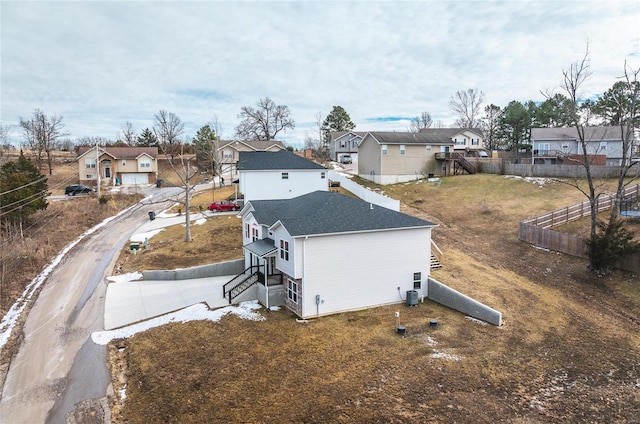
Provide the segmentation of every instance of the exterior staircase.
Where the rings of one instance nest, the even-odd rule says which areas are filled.
[[[431,255],[430,262],[430,268],[431,270],[443,268],[438,258],[435,254],[432,253]]]
[[[223,286],[223,297],[228,299],[230,305],[232,303],[233,299],[248,289],[259,281],[259,271],[251,272],[254,269],[250,267],[246,269],[241,273],[237,275]]]
[[[467,172],[470,174],[474,174],[477,172],[475,164],[466,159],[463,155],[458,153],[456,158],[456,162]]]

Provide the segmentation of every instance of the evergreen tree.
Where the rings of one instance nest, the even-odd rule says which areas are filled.
[[[0,217],[2,217],[3,228],[7,228],[7,224],[14,223],[22,224],[32,215],[38,211],[46,209],[48,205],[46,199],[48,192],[48,186],[47,179],[31,161],[25,157],[21,150],[19,158],[15,161],[6,162],[0,168],[0,204]]]
[[[203,168],[216,172],[215,166],[218,158],[217,159],[218,148],[217,137],[214,129],[208,124],[200,128],[192,140],[192,144],[196,155],[196,159],[199,165]]]
[[[154,133],[149,128],[145,128],[136,139],[136,145],[142,147],[158,147],[158,141]]]
[[[352,122],[348,113],[340,106],[333,106],[332,111],[328,114],[323,123],[321,128],[325,138],[325,142],[328,143],[330,139],[330,131],[350,131],[354,129],[356,125]]]

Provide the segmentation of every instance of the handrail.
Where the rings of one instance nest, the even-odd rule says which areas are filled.
[[[229,290],[228,295],[229,304],[231,304],[233,299],[245,291],[258,281],[258,271],[248,276],[243,280],[235,286]]]
[[[238,279],[244,276],[246,276],[247,272],[248,271],[252,270],[255,266],[250,266],[234,277],[226,283],[223,286],[223,297],[226,297],[227,293],[227,286],[231,285],[232,284]]]

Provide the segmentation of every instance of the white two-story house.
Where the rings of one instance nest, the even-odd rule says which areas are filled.
[[[430,274],[431,230],[437,225],[430,222],[334,192],[317,191],[294,198],[285,200],[249,200],[240,213],[243,223],[243,244],[246,272],[256,277],[252,283],[258,290],[258,299],[267,306],[283,305],[302,318],[308,318],[388,304],[403,302],[407,291],[415,291],[427,298],[427,280]]]
[[[285,150],[275,152],[267,151],[239,152],[239,160],[237,166],[239,177],[239,188],[244,197],[244,201],[272,199],[288,199],[318,190],[323,191],[328,191],[328,168]]]

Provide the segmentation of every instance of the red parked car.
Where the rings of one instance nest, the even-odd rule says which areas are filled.
[[[211,212],[226,211],[236,211],[240,209],[239,205],[237,203],[228,201],[217,201],[212,203],[208,206],[208,210],[213,211]]]

